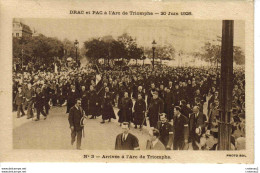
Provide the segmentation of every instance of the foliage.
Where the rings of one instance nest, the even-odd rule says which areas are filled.
[[[162,46],[157,46],[155,49],[155,59],[166,60],[173,60],[175,59],[175,55],[176,51],[172,45],[166,45]],[[146,50],[145,48],[145,53],[148,57],[152,58],[153,56],[153,50],[151,48],[147,48]]]
[[[18,38],[14,37],[13,40],[13,57],[15,58],[19,58],[21,63],[22,60],[24,65],[29,63],[29,62],[42,64],[49,65],[54,62],[54,58],[57,57],[61,57],[64,55],[63,46],[62,42],[57,39],[58,38],[47,37],[43,35],[39,34],[41,35],[34,37],[24,37]]]
[[[62,41],[64,52],[64,54],[66,58],[71,57],[75,57],[76,53],[75,47],[73,42],[67,39],[65,39]]]
[[[130,59],[141,59],[141,58],[143,54],[143,50],[137,46],[136,41],[137,40],[132,39],[132,37],[126,34],[123,34],[116,39],[118,40],[114,40],[112,36],[105,36],[101,38],[94,38],[90,40],[84,42],[84,47],[86,50],[86,57],[87,57],[93,62],[97,62],[98,59],[104,58],[105,60],[116,59],[122,59],[121,58],[129,60]]]
[[[233,57],[234,55],[234,60],[238,65],[242,65],[245,64],[245,55],[241,48],[242,47],[234,46],[234,53]]]
[[[202,59],[206,61],[207,62],[215,63],[218,62],[220,63],[221,61],[221,46],[219,45],[213,44],[209,42],[206,42],[202,48],[203,52],[201,55]],[[245,57],[244,53],[241,48],[242,47],[237,46],[234,46],[233,51],[234,62],[240,65],[245,63]]]
[[[108,56],[109,51],[108,46],[108,44],[104,41],[100,39],[93,39],[89,41],[85,41],[84,44],[84,46],[86,50],[86,56],[91,60],[89,61],[97,62],[98,59],[103,58],[107,58]]]

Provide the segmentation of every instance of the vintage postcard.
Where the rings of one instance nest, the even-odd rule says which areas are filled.
[[[253,15],[254,3],[250,1],[180,1],[172,2],[154,1],[104,2],[68,1],[7,1],[1,0],[1,41],[1,89],[0,156],[0,162],[122,162],[183,163],[254,163],[254,94]]]

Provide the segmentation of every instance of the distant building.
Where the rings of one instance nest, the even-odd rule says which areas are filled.
[[[32,33],[33,34],[29,26],[27,25],[26,25],[19,20],[18,19],[14,19],[13,22],[13,31],[12,33],[13,37],[19,37],[17,38],[24,37],[32,37]]]

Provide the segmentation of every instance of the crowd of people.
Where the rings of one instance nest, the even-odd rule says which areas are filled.
[[[174,67],[160,66],[152,68],[151,66],[133,67],[114,67],[108,70],[101,68],[95,65],[90,64],[76,69],[63,68],[57,74],[50,71],[42,70],[19,73],[13,73],[13,98],[14,108],[17,112],[17,119],[24,115],[26,110],[27,119],[34,118],[34,113],[36,113],[35,121],[40,121],[40,114],[44,115],[44,120],[48,117],[50,106],[67,106],[66,113],[69,113],[80,98],[81,102],[81,107],[85,115],[93,119],[101,115],[102,123],[113,121],[117,121],[122,128],[126,124],[133,127],[142,129],[144,126],[148,126],[152,129],[151,133],[151,138],[147,144],[149,149],[162,148],[152,146],[159,141],[163,144],[164,149],[184,150],[189,148],[189,142],[194,150],[216,150],[218,143],[218,122],[220,121],[219,108],[220,72],[216,68],[202,67]],[[244,69],[234,69],[232,108],[231,117],[232,130],[231,141],[232,149],[245,149],[245,76]],[[119,111],[114,111],[117,107]]]

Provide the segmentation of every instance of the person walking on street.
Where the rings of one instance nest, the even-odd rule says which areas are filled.
[[[73,145],[76,140],[76,136],[77,138],[77,143],[76,147],[79,151],[81,148],[81,143],[83,127],[81,124],[81,120],[83,116],[84,118],[84,112],[82,108],[81,107],[81,101],[80,99],[76,99],[76,103],[70,110],[69,114],[69,118],[68,118],[71,131],[71,145]]]

